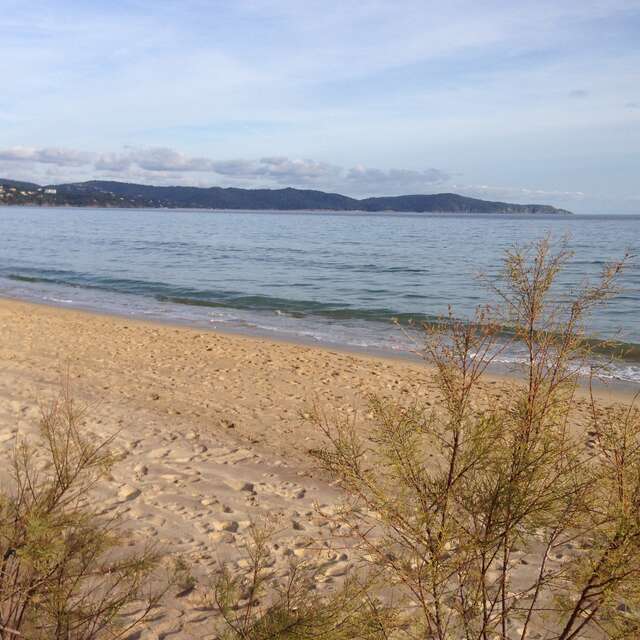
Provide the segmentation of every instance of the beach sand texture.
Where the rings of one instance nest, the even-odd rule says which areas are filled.
[[[411,362],[370,357],[293,344],[138,321],[4,300],[0,304],[0,451],[5,460],[18,435],[33,439],[39,419],[38,402],[57,395],[64,373],[69,371],[74,397],[89,405],[87,431],[102,437],[117,434],[114,445],[122,457],[99,493],[105,512],[120,511],[136,539],[151,540],[170,555],[182,554],[190,564],[201,586],[182,598],[172,594],[145,624],[139,638],[216,638],[212,611],[201,601],[207,577],[222,559],[241,572],[244,566],[238,549],[252,519],[265,515],[277,516],[281,524],[274,571],[285,571],[291,556],[313,558],[323,566],[317,589],[327,589],[349,569],[350,551],[332,548],[332,525],[317,510],[317,504],[331,510],[342,498],[337,488],[316,472],[307,452],[321,442],[320,434],[301,416],[315,402],[330,411],[366,416],[366,394],[377,393],[409,402],[419,396],[437,401],[428,368]],[[498,378],[487,380],[487,394],[500,394],[511,382]],[[610,391],[602,399],[607,403],[623,400],[626,394]],[[575,420],[578,427],[587,409],[583,398]]]

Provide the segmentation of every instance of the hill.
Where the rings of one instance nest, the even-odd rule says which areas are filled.
[[[0,186],[5,187],[0,202],[7,204],[40,204],[54,206],[85,206],[108,207],[229,209],[234,210],[305,210],[427,212],[554,214],[569,214],[569,211],[542,204],[519,204],[487,201],[451,193],[425,195],[421,194],[357,199],[339,194],[320,191],[289,188],[277,189],[248,189],[213,187],[209,188],[174,186],[157,186],[107,181],[93,181],[45,186],[50,192],[55,189],[55,193],[44,193],[44,187],[31,183],[0,179]]]
[[[2,186],[6,189],[10,189],[12,188],[22,190],[37,190],[41,186],[34,183],[28,182],[5,179],[0,179],[0,186]]]

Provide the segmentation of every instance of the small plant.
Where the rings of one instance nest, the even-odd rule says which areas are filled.
[[[224,628],[220,637],[229,640],[308,640],[312,638],[320,640],[384,640],[389,637],[387,629],[392,627],[393,613],[369,595],[369,584],[361,582],[353,576],[345,578],[344,583],[327,595],[316,592],[315,580],[319,574],[313,566],[301,561],[291,561],[285,578],[275,578],[271,568],[275,562],[271,548],[274,532],[273,524],[252,525],[246,548],[249,565],[245,575],[233,575],[224,565],[214,581],[213,600],[222,616]]]
[[[172,583],[177,587],[180,595],[185,595],[192,591],[198,583],[194,575],[192,574],[190,565],[181,555],[173,561],[172,573],[173,577]]]
[[[108,449],[111,439],[100,442],[83,436],[81,426],[85,414],[65,390],[60,398],[42,409],[40,424],[42,444],[34,445],[22,442],[16,445],[12,460],[12,484],[0,493],[0,639],[89,640],[102,637],[117,638],[130,631],[156,604],[160,595],[148,589],[148,578],[158,565],[158,556],[149,549],[125,553],[120,549],[123,539],[116,522],[100,516],[91,503],[91,492],[105,476],[114,460]],[[122,615],[128,605],[144,603],[136,619],[126,621]],[[44,466],[37,455],[40,450],[45,452]]]
[[[558,303],[553,285],[570,256],[565,247],[554,253],[548,239],[506,252],[501,282],[494,289],[503,302],[499,308],[479,310],[475,323],[464,323],[452,319],[438,327],[425,327],[424,359],[433,367],[441,402],[434,410],[418,402],[409,408],[378,397],[370,398],[372,424],[365,437],[352,421],[330,418],[317,409],[311,418],[327,437],[328,447],[313,453],[324,469],[339,480],[351,499],[335,516],[358,544],[363,558],[382,570],[395,590],[411,625],[405,631],[412,637],[451,640],[618,638],[640,638],[640,414],[633,406],[622,410],[600,408],[593,399],[588,435],[572,425],[579,370],[587,364],[590,347],[583,328],[587,314],[617,292],[615,280],[624,263],[608,265],[597,285],[588,285]],[[497,399],[486,397],[481,377],[502,348],[505,329],[526,349],[525,385],[514,385]]]

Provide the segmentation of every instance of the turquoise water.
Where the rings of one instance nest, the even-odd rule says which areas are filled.
[[[470,318],[476,305],[491,300],[487,291],[474,277],[481,271],[490,277],[498,271],[502,251],[516,243],[535,240],[550,232],[557,239],[566,234],[577,255],[561,278],[562,291],[577,286],[586,278],[595,278],[606,262],[620,257],[627,248],[640,253],[640,216],[549,216],[315,213],[303,212],[220,212],[169,210],[48,209],[0,207],[0,295],[135,316],[300,339],[321,343],[374,350],[407,351],[411,344],[391,319],[434,319],[445,313],[450,303],[458,317]],[[636,259],[621,280],[625,291],[590,320],[589,332],[597,338],[614,338],[640,347],[640,265]],[[640,361],[633,353],[612,374],[619,379],[640,381]]]

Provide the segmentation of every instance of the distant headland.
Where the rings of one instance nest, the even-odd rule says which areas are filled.
[[[570,211],[543,204],[518,204],[488,201],[449,193],[425,195],[406,195],[357,199],[335,193],[291,188],[273,189],[251,189],[212,187],[159,186],[125,183],[113,181],[92,181],[44,186],[33,183],[0,178],[0,205],[70,206],[116,208],[175,208],[249,210],[329,210],[333,211],[471,213],[537,214],[571,215]]]

